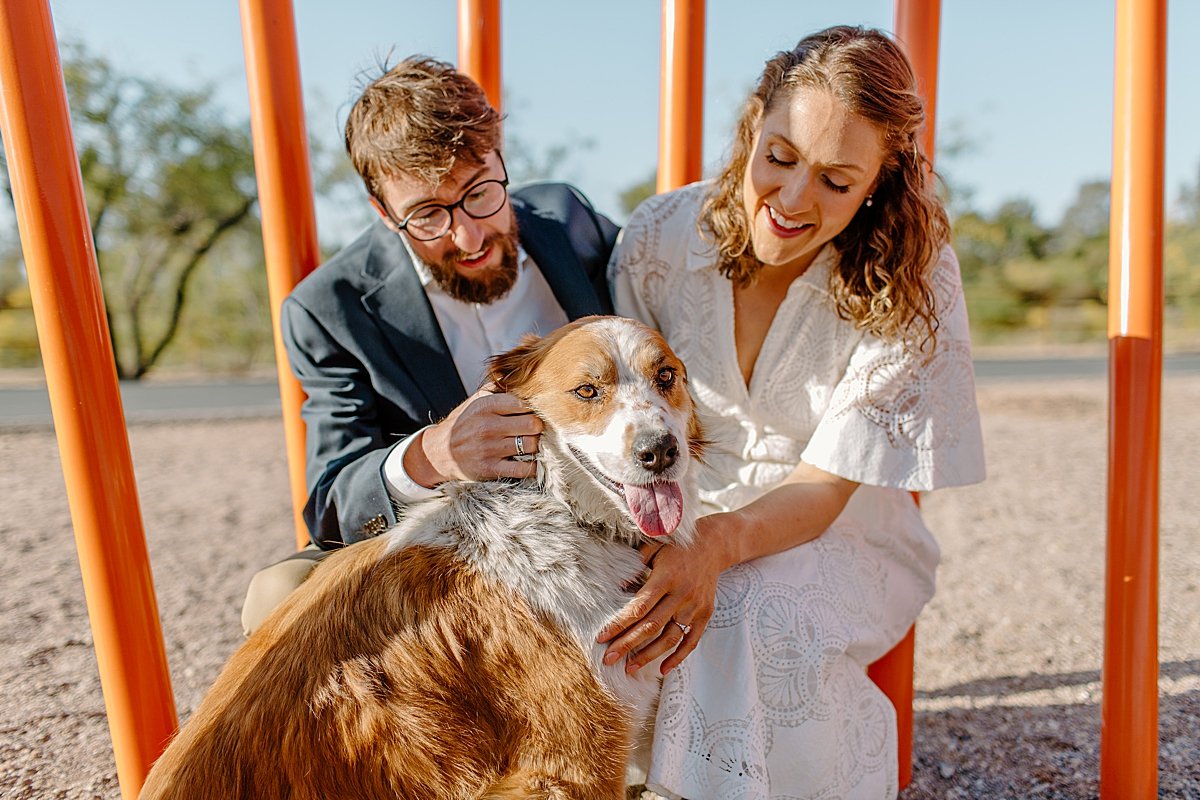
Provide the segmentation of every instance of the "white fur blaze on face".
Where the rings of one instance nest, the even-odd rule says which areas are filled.
[[[604,388],[606,413],[587,428],[567,426],[559,431],[565,443],[605,489],[620,496],[640,530],[650,538],[671,535],[684,518],[684,500],[679,481],[689,470],[688,425],[691,413],[690,401],[683,387],[682,367],[658,334],[625,320],[604,320],[593,341],[602,346],[610,362],[606,373],[615,377]]]

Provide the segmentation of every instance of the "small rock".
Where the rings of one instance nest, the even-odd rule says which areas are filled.
[[[938,769],[940,776],[944,779],[950,779],[955,773],[955,767],[945,762],[940,762]]]

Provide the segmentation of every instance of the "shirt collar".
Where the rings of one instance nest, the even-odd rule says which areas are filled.
[[[432,272],[424,261],[418,257],[412,247],[408,237],[402,233],[397,233],[403,244],[409,256],[414,269],[423,287],[428,291],[431,285],[436,287],[433,278]]]

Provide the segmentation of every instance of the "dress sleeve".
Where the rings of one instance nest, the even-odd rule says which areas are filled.
[[[966,310],[957,258],[948,244],[942,251],[932,275],[938,328],[937,344],[932,356],[912,352],[899,344],[868,335],[855,350],[826,411],[802,455],[803,461],[839,476],[865,484],[916,491],[970,484],[983,480],[985,472],[981,429],[977,407]]]

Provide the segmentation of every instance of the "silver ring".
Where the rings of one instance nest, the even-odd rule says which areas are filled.
[[[524,444],[523,440],[523,436],[519,435],[515,437],[515,442],[516,452],[517,456],[524,456],[525,454]]]
[[[672,619],[671,621],[679,627],[685,636],[689,634],[693,626],[679,622],[678,620]]]

